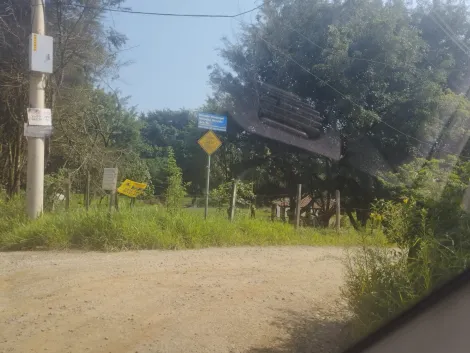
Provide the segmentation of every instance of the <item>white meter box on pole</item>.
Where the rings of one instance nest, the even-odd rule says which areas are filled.
[[[33,33],[30,37],[29,44],[30,45],[29,56],[30,70],[43,73],[53,73],[53,37]]]

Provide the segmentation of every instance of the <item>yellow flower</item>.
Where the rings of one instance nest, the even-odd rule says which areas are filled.
[[[407,204],[409,200],[409,199],[405,197],[403,200],[404,203]]]

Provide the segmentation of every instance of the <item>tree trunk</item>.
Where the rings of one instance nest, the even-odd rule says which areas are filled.
[[[349,218],[350,222],[354,228],[355,230],[359,230],[359,226],[354,217],[351,210],[349,209],[347,209],[346,212]]]
[[[370,212],[367,210],[356,210],[356,213],[358,221],[360,222],[362,227],[365,227],[367,224],[368,218],[369,220]]]

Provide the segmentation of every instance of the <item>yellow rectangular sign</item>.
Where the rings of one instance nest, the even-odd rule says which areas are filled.
[[[121,194],[126,195],[126,196],[134,198],[142,194],[145,189],[148,185],[145,183],[140,183],[127,179],[120,185],[120,187],[116,190]]]
[[[213,154],[222,144],[222,143],[215,133],[211,130],[210,130],[198,140],[198,143],[205,152],[209,155]]]

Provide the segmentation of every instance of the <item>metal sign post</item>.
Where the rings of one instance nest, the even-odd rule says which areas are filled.
[[[212,155],[208,154],[207,166],[206,181],[205,200],[205,206],[204,215],[204,219],[207,219],[208,214],[209,198],[210,177],[210,176],[211,156]]]
[[[207,171],[206,178],[205,210],[204,214],[206,220],[208,213],[209,197],[210,175],[210,161],[211,155],[223,144],[214,132],[210,130],[198,140],[198,143],[201,147],[208,155]]]

